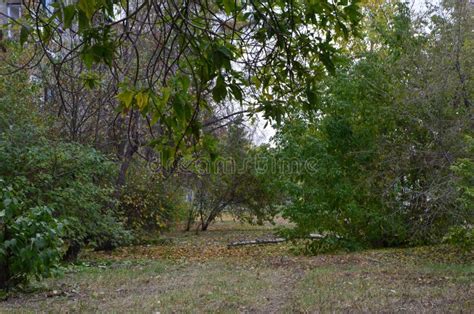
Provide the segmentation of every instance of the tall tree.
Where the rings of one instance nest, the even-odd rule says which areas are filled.
[[[295,158],[302,163],[311,160],[317,165],[300,172],[281,174],[282,184],[287,190],[291,201],[286,210],[286,215],[297,224],[296,233],[302,235],[317,231],[366,245],[380,246],[439,241],[450,226],[462,223],[471,218],[473,212],[457,205],[458,191],[455,187],[458,178],[451,168],[454,162],[468,153],[463,134],[472,132],[472,100],[473,88],[471,68],[464,66],[472,63],[472,54],[460,48],[471,44],[472,8],[465,1],[432,9],[426,17],[415,17],[404,3],[392,3],[381,6],[379,12],[373,12],[364,22],[368,27],[361,40],[340,64],[334,77],[326,78],[320,89],[326,91],[318,97],[319,111],[314,115],[297,114],[286,122],[277,135],[277,155],[281,158]]]

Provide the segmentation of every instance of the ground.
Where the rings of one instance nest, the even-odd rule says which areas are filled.
[[[34,283],[28,292],[14,292],[6,301],[0,302],[0,312],[150,312],[154,313],[185,312],[279,312],[376,311],[391,312],[395,311],[424,312],[474,312],[474,267],[472,255],[461,254],[452,248],[443,246],[399,249],[372,250],[353,253],[343,253],[310,257],[293,254],[289,243],[233,248],[227,248],[227,243],[231,241],[263,237],[272,235],[272,228],[241,225],[231,221],[217,222],[210,230],[199,234],[176,232],[165,235],[164,240],[157,244],[123,248],[110,253],[84,252],[79,263],[64,270],[63,276]]]

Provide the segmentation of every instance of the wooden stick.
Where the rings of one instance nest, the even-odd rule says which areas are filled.
[[[233,247],[249,245],[273,244],[285,242],[289,240],[290,239],[282,238],[276,238],[272,239],[260,239],[250,240],[238,241],[232,242],[227,245],[228,248]],[[319,239],[324,238],[324,236],[319,234],[311,234],[305,238],[314,239]]]
[[[228,247],[232,247],[248,245],[254,245],[267,244],[271,244],[285,242],[288,240],[284,238],[276,238],[274,239],[260,239],[252,240],[238,241],[232,242],[228,244]]]

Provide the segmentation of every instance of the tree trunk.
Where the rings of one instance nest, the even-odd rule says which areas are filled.
[[[207,219],[206,221],[202,223],[201,230],[202,231],[206,231],[208,229],[209,225],[209,221]]]
[[[78,256],[81,249],[81,245],[80,244],[76,242],[72,242],[69,246],[64,256],[63,255],[63,260],[67,262],[72,262],[76,261]]]
[[[185,231],[188,232],[191,230],[191,226],[192,226],[195,220],[194,210],[192,209],[190,209],[189,212],[186,226]]]
[[[123,158],[120,168],[116,183],[116,194],[117,198],[120,196],[121,192],[121,188],[125,185],[126,181],[126,177],[127,171],[130,165],[131,159],[132,161],[133,156],[138,149],[138,146],[130,143],[127,147],[127,150]]]
[[[10,251],[7,247],[5,254],[5,257],[4,261],[0,264],[0,289],[7,290],[8,290],[9,284],[10,275],[9,266],[9,259]],[[4,241],[9,240],[8,230],[7,223],[9,222],[5,222],[3,230],[3,237]]]
[[[205,231],[207,230],[209,226],[215,218],[217,216],[214,213],[214,209],[205,220],[203,218],[201,225],[201,231]]]
[[[5,290],[8,288],[9,274],[8,266],[7,262],[5,262],[0,264],[0,290]]]
[[[205,221],[203,220],[201,225],[201,229],[202,231],[206,231],[207,230],[209,226],[214,220],[226,207],[230,202],[226,202],[215,207],[214,207]]]
[[[119,199],[121,192],[123,186],[125,186],[126,180],[126,174],[131,162],[134,155],[138,150],[139,137],[138,132],[138,127],[139,117],[138,113],[134,112],[133,111],[130,123],[131,123],[131,140],[127,136],[123,144],[125,151],[124,153],[120,151],[121,150],[119,147],[119,155],[122,155],[121,158],[122,161],[120,167],[119,173],[116,182],[116,186],[115,195],[116,199]]]

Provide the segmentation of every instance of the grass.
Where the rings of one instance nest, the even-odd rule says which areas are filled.
[[[429,247],[402,249],[372,250],[348,254],[323,255],[312,257],[291,255],[289,244],[243,247],[227,249],[226,245],[229,241],[267,236],[272,232],[271,228],[238,225],[232,222],[219,222],[209,232],[199,234],[175,232],[167,235],[170,240],[158,245],[151,245],[123,248],[110,253],[86,252],[81,258],[81,263],[68,267],[62,277],[34,283],[30,292],[16,292],[7,300],[0,303],[0,312],[159,312],[163,313],[180,312],[326,312],[330,311],[387,312],[397,311],[420,312],[474,312],[474,268],[471,256],[461,255],[449,247]]]

